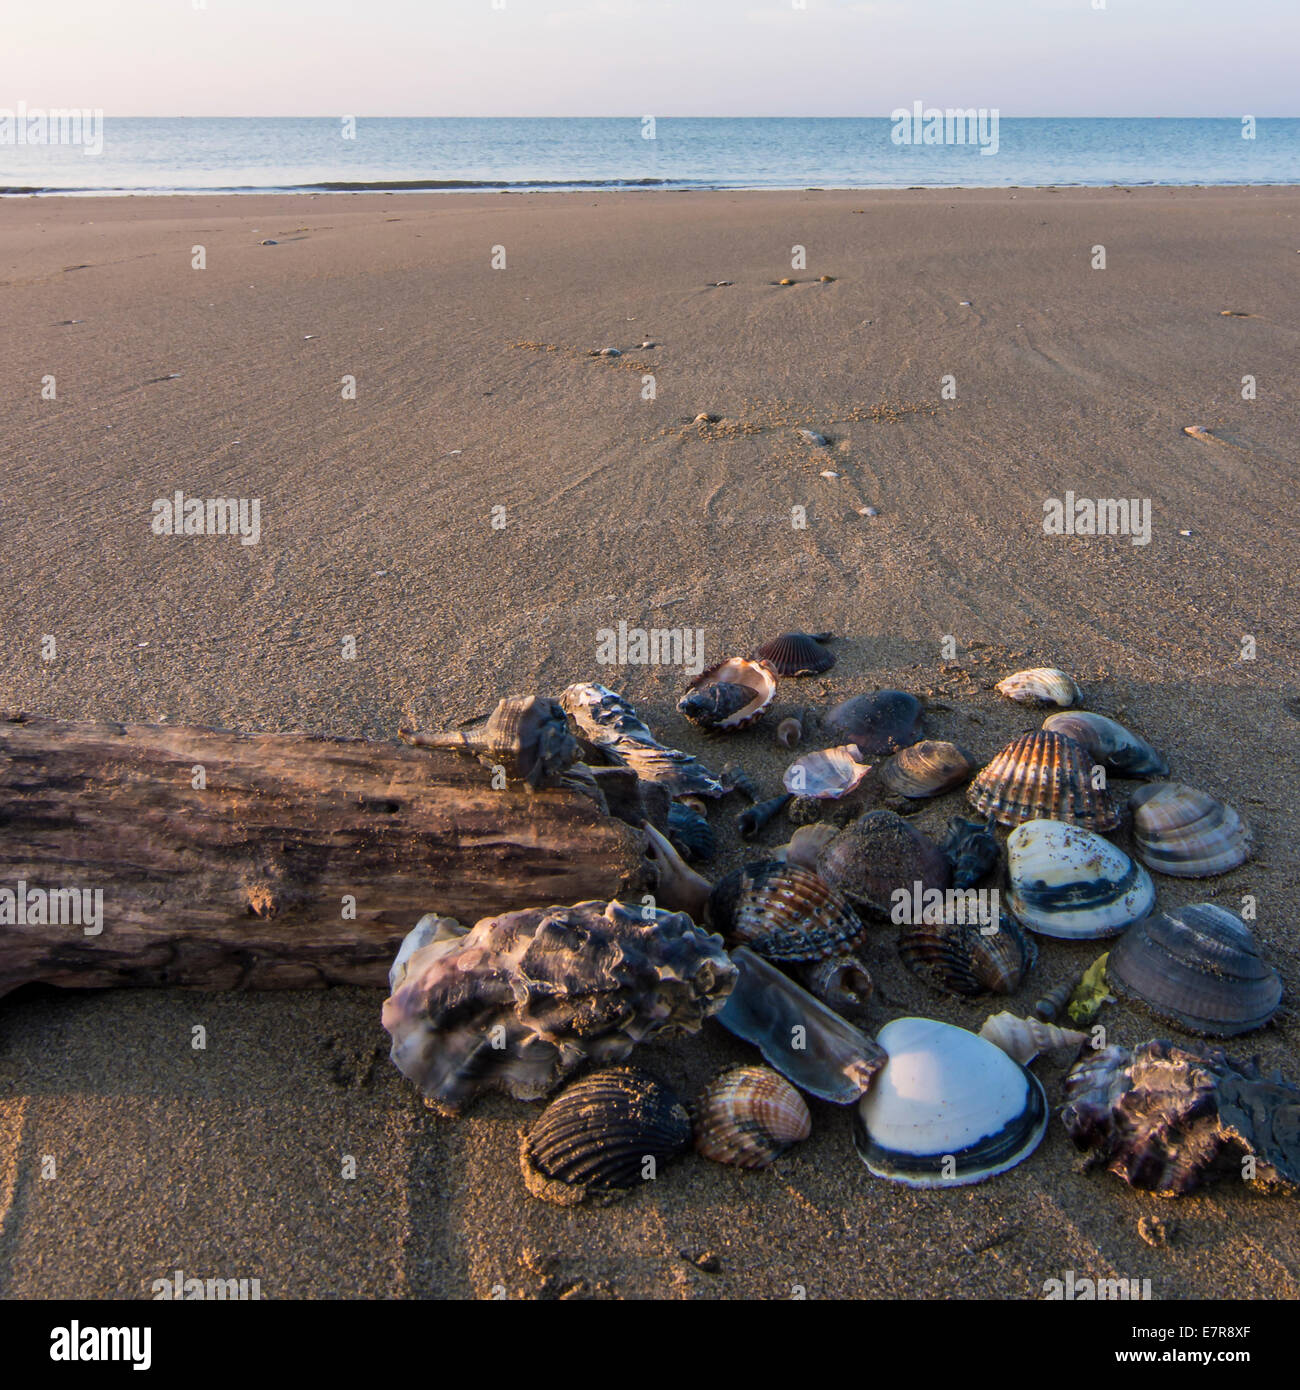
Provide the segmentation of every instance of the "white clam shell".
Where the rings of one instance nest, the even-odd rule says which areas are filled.
[[[832,799],[842,797],[855,789],[870,770],[872,766],[861,761],[861,751],[856,744],[848,744],[806,754],[794,760],[786,769],[783,780],[785,790],[796,795],[820,799]]]
[[[1061,821],[1031,819],[1017,828],[1007,839],[1008,886],[1007,903],[1014,916],[1028,929],[1046,936],[1069,939],[1093,939],[1115,935],[1151,911],[1156,895],[1150,874],[1104,837]]]
[[[1082,697],[1079,688],[1069,675],[1057,668],[1031,668],[1011,674],[996,685],[997,691],[1017,703],[1068,707],[1079,703]]]
[[[913,1017],[894,1020],[879,1031],[878,1040],[889,1058],[873,1086],[857,1107],[854,1139],[860,1155],[872,1173],[919,1188],[967,1185],[1011,1169],[1035,1150],[1045,1131],[1049,1109],[1039,1080],[992,1043],[966,1030],[934,1020]]]

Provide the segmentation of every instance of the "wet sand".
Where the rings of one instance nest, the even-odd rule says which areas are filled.
[[[776,714],[888,685],[928,696],[927,732],[988,756],[1042,718],[994,694],[996,679],[1029,663],[1063,665],[1083,684],[1087,707],[1122,719],[1167,752],[1175,775],[1231,800],[1256,828],[1256,861],[1214,881],[1157,880],[1159,905],[1257,896],[1259,938],[1293,994],[1300,984],[1294,909],[1300,587],[1295,499],[1300,191],[1122,189],[879,192],[8,200],[0,210],[3,630],[0,705],[71,719],[149,720],[390,737],[403,722],[446,727],[513,693],[595,678],[622,690],[660,735],[717,763],[736,757],[773,793],[783,764],[767,723],[723,748],[705,744],[672,708],[687,678],[674,668],[596,665],[600,628],[701,628],[711,661],[793,626],[836,630],[839,662],[826,677],[782,684]],[[266,995],[30,989],[0,1002],[0,1293],[144,1298],[159,1277],[259,1278],[263,1297],[867,1297],[1039,1297],[1048,1278],[1150,1278],[1153,1297],[1297,1297],[1300,1273],[1294,1202],[1223,1185],[1176,1202],[1133,1193],[1108,1173],[1084,1175],[1057,1119],[1029,1162],[984,1186],[923,1194],[871,1178],[851,1148],[849,1112],[813,1102],[813,1138],[762,1174],[687,1159],[620,1205],[561,1211],[528,1197],[517,1169],[517,1134],[537,1108],[493,1097],[457,1123],[433,1118],[387,1061],[378,990]],[[1018,1009],[1094,959],[1096,949],[1046,941],[1028,984],[1008,1002],[937,997],[903,970],[884,927],[873,934],[871,1027],[914,1011],[976,1028],[991,1009]],[[260,499],[259,541],[153,535],[151,506],[175,493]],[[1152,539],[1045,535],[1044,500],[1077,497],[1150,499]],[[637,1058],[689,1094],[752,1051],[712,1023],[697,1040],[647,1047]],[[1300,1082],[1294,1019],[1233,1045]],[[1112,1042],[1180,1035],[1133,1008],[1103,1014]],[[960,793],[925,807],[916,822],[935,834],[963,805]],[[726,808],[716,873],[743,861]],[[1160,1217],[1169,1241],[1153,1247],[1137,1231],[1142,1215]],[[1060,1104],[1060,1067],[1038,1062],[1051,1102]],[[797,425],[828,435],[826,450],[799,441]],[[1209,426],[1221,444],[1187,438],[1189,424]],[[731,423],[688,426],[700,411]]]

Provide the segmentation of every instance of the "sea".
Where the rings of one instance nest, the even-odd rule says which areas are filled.
[[[995,111],[936,124],[920,103],[910,118],[254,118],[135,118],[86,115],[80,126],[33,120],[34,112],[0,112],[0,194],[141,194],[293,192],[632,189],[747,189],[1295,184],[1300,181],[1300,118],[1002,118]]]

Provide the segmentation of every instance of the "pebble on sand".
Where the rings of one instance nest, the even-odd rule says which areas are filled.
[[[825,447],[828,442],[826,437],[814,431],[802,428],[797,430],[798,434],[805,443],[815,447]]]

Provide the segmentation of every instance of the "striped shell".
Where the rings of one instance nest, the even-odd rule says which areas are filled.
[[[1244,863],[1251,853],[1250,830],[1233,808],[1202,791],[1180,783],[1156,783],[1140,788],[1130,799],[1138,857],[1153,870],[1170,876],[1200,878],[1222,874]]]
[[[1014,673],[996,684],[997,691],[1017,703],[1035,705],[1054,705],[1065,708],[1079,703],[1082,697],[1079,688],[1070,676],[1057,668],[1032,668]]]
[[[905,929],[898,940],[898,953],[909,970],[933,986],[950,994],[972,996],[988,992],[1007,995],[1017,991],[1037,959],[1037,946],[1006,913],[1000,913],[998,931],[984,936],[973,914],[967,922],[949,921],[915,924]]]
[[[1111,842],[1094,833],[1060,821],[1038,820],[1020,825],[1007,839],[1008,882],[1007,904],[1018,921],[1030,930],[1050,937],[1077,940],[1114,936],[1152,910],[1155,894],[1150,875]]]
[[[832,633],[787,632],[761,645],[754,654],[755,659],[765,662],[780,676],[803,676],[816,675],[831,669],[835,663],[835,656],[822,645],[831,639]]]
[[[978,765],[969,751],[954,743],[934,740],[922,740],[894,754],[881,768],[881,779],[892,791],[907,798],[922,799],[938,795],[960,784],[972,775]]]
[[[1091,765],[1080,745],[1061,734],[1042,730],[1024,735],[1007,746],[979,773],[968,790],[968,799],[980,814],[994,816],[1002,825],[1016,825],[1027,820],[1046,819],[1063,821],[1096,831],[1114,830],[1121,821],[1121,809],[1106,789],[1092,786]]]
[[[709,917],[715,929],[723,933],[729,944],[745,945],[768,960],[779,962],[807,962],[843,954],[861,937],[864,928],[848,902],[814,872],[773,859],[746,865],[725,876],[714,889],[709,900]]]
[[[1116,994],[1138,999],[1155,1013],[1195,1033],[1226,1037],[1262,1028],[1275,1014],[1284,991],[1278,973],[1261,958],[1251,931],[1239,917],[1214,904],[1200,903],[1153,915],[1134,924],[1109,951],[1107,977]]]
[[[521,1143],[520,1160],[525,1182],[533,1196],[562,1205],[574,1205],[592,1193],[612,1196],[656,1177],[661,1164],[689,1150],[693,1133],[688,1112],[670,1088],[645,1072],[629,1067],[597,1072],[569,1086],[545,1110]]]
[[[810,1136],[811,1118],[807,1105],[793,1085],[773,1069],[761,1066],[745,1066],[729,1071],[715,1080],[702,1095],[696,1109],[695,1146],[700,1155],[717,1162],[749,1169],[765,1168],[794,1144]]]
[[[821,800],[835,799],[845,796],[856,788],[871,769],[871,765],[861,761],[862,753],[856,745],[850,744],[808,753],[796,759],[787,767],[783,779],[785,789],[799,797]]]
[[[732,658],[704,672],[693,681],[677,705],[679,712],[705,730],[712,733],[735,732],[749,727],[759,720],[775,699],[777,682],[773,669],[763,663],[741,658]]]
[[[1138,736],[1116,721],[1088,711],[1070,710],[1050,715],[1044,720],[1042,727],[1074,739],[1096,762],[1121,775],[1130,777],[1165,776],[1168,772],[1168,763],[1160,753]]]

